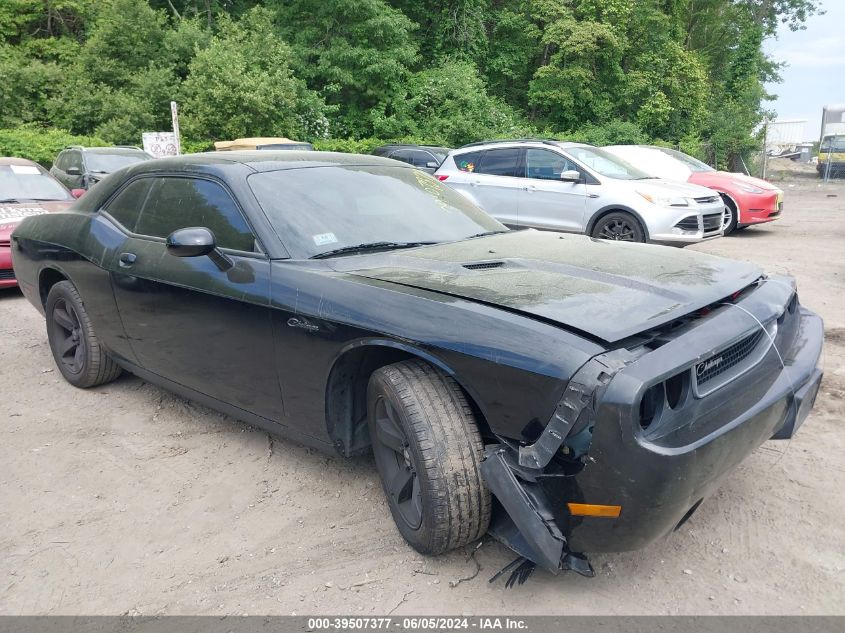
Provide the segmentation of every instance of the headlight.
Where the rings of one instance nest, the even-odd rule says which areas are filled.
[[[668,197],[656,196],[652,194],[639,191],[637,191],[638,194],[653,204],[664,207],[688,207],[690,204],[688,198],[678,197]]]
[[[747,183],[736,181],[734,181],[735,186],[736,186],[741,190],[748,193],[756,194],[760,194],[765,191],[761,188]]]

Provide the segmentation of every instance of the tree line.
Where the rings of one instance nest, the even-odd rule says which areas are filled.
[[[704,144],[717,150],[715,157],[722,164],[755,148],[752,132],[766,114],[765,83],[776,80],[778,67],[761,48],[782,22],[795,29],[820,8],[814,0],[343,0],[4,0],[0,8],[0,139],[34,138],[41,129],[52,138],[70,134],[96,143],[139,144],[141,131],[169,130],[169,101],[179,101],[186,148],[205,149],[215,140],[252,136],[284,136],[355,150],[382,140],[407,140],[455,146],[474,140],[502,137],[543,136],[595,142],[663,142],[700,155]]]

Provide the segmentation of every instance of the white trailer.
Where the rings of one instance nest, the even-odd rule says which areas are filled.
[[[823,111],[820,136],[819,135],[819,142],[826,136],[845,134],[845,103],[839,103],[841,104],[827,105],[823,107]]]

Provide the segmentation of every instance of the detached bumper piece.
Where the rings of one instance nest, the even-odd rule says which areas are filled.
[[[518,554],[520,558],[497,574],[494,579],[524,559],[507,582],[507,586],[524,582],[533,570],[534,563],[555,574],[563,570],[571,570],[588,577],[592,577],[596,574],[584,555],[569,551],[566,538],[559,527],[538,479],[544,477],[544,471],[567,437],[576,436],[586,430],[594,415],[597,396],[607,385],[615,374],[633,360],[635,356],[624,350],[618,350],[591,359],[571,379],[561,400],[543,432],[534,444],[517,448],[504,443],[487,446],[480,466],[483,477],[504,512],[496,512],[489,530],[491,534]],[[575,457],[581,457],[590,444],[588,440],[581,449],[573,452]]]
[[[509,460],[514,451],[506,445],[489,445],[485,451],[485,457],[481,464],[481,470],[489,488],[506,512],[495,513],[489,532],[520,556],[493,577],[491,582],[506,572],[516,567],[506,584],[509,588],[515,583],[522,584],[532,572],[536,563],[555,575],[563,570],[571,570],[588,577],[594,577],[595,571],[583,555],[568,551],[565,538],[558,528],[538,484],[527,481],[518,481],[514,473],[514,465]]]

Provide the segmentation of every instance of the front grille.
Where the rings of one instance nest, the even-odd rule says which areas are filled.
[[[678,222],[674,227],[687,231],[698,231],[699,227],[698,216],[687,216]]]
[[[497,262],[481,262],[477,263],[465,264],[462,266],[466,269],[473,270],[481,270],[497,268],[504,266],[504,262],[499,261]]]
[[[701,386],[745,360],[755,349],[765,334],[764,330],[759,330],[727,348],[719,354],[695,366],[696,383]]]
[[[700,197],[695,198],[695,201],[700,204],[710,204],[714,203],[718,201],[719,197],[718,195],[714,195],[710,196]]]
[[[15,279],[14,271],[11,269],[6,269],[4,270],[0,270],[0,281],[11,280]]]
[[[723,212],[716,213],[708,214],[703,215],[703,224],[704,232],[707,233],[720,230],[721,228],[723,216]]]

